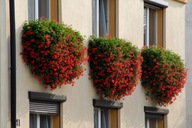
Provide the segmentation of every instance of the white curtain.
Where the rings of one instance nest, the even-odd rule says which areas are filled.
[[[101,128],[109,128],[109,109],[101,109]]]
[[[34,114],[30,114],[30,128],[51,128],[51,115],[44,115]]]
[[[99,113],[98,109],[94,109],[94,128],[99,128],[99,124],[97,123],[99,123],[98,118],[99,115],[98,111]]]
[[[101,125],[102,127],[100,128],[107,128],[106,119],[106,117],[104,111],[101,111]]]
[[[51,128],[51,116],[49,115],[40,115],[40,128]]]
[[[31,20],[35,20],[35,0],[28,0],[28,19]]]
[[[37,115],[33,114],[30,114],[30,128],[37,128]]]
[[[108,17],[107,14],[107,0],[100,0],[99,3],[99,36],[102,36],[108,34],[108,29],[107,26],[108,28],[108,24],[107,17]]]
[[[148,9],[144,8],[144,45],[147,45],[147,10]]]
[[[110,127],[109,124],[109,110],[107,109],[94,109],[94,128],[109,128]]]
[[[94,36],[98,36],[97,33],[97,19],[98,21],[97,16],[97,8],[98,4],[97,6],[97,0],[92,0],[92,33]]]

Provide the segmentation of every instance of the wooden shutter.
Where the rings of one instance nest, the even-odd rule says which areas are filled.
[[[117,35],[116,34],[116,0],[109,0],[108,4],[109,2],[109,34],[113,36]]]
[[[111,128],[119,128],[118,125],[119,127],[119,122],[117,121],[119,121],[118,117],[119,118],[118,114],[118,110],[116,109],[110,109],[110,118]]]
[[[43,114],[59,114],[59,103],[52,103],[46,102],[34,101],[30,101],[30,109],[29,107],[30,113]]]
[[[60,116],[58,115],[54,115],[52,116],[52,120],[53,124],[52,122],[53,128],[60,128]]]
[[[58,0],[51,0],[51,20],[55,20],[58,21],[59,16],[58,15]]]
[[[157,12],[157,23],[158,21],[157,27],[157,31],[158,35],[157,39],[158,43],[158,47],[163,47],[163,10],[162,9],[158,9]]]

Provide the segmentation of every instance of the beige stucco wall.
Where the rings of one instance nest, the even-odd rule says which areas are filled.
[[[22,49],[21,44],[21,32],[24,21],[28,19],[28,0],[15,0],[16,22],[17,41],[16,39],[17,48],[16,54],[17,60],[17,119],[20,119],[20,124],[19,128],[29,128],[29,108],[28,91],[47,92],[57,94],[63,94],[67,97],[67,101],[61,105],[62,109],[62,124],[63,128],[93,128],[93,112],[92,99],[97,97],[95,90],[88,76],[89,67],[86,64],[86,72],[78,81],[77,79],[75,86],[65,85],[59,89],[53,90],[55,91],[46,90],[42,84],[32,76],[29,69],[22,60],[20,54]],[[119,7],[118,26],[118,36],[131,41],[140,48],[143,46],[143,0],[118,0]],[[9,118],[9,86],[10,86],[8,74],[8,49],[9,47],[8,34],[9,29],[5,28],[8,18],[1,12],[0,21],[0,60],[0,96],[0,127],[4,128],[5,127],[9,128]],[[185,25],[184,14],[184,4],[170,0],[166,0],[169,2],[169,6],[165,11],[165,39],[167,49],[170,49],[179,54],[184,58],[184,40],[184,29]],[[73,28],[81,32],[81,34],[86,36],[86,40],[92,33],[92,7],[91,0],[61,0],[61,22],[68,24],[72,24]],[[144,90],[139,83],[134,93],[123,100],[123,107],[121,110],[121,128],[145,128],[144,106],[156,106],[148,100],[145,99]],[[185,96],[185,92],[183,89],[183,93],[178,96],[176,101],[173,104],[166,107],[169,111],[168,118],[168,128],[186,128]],[[0,11],[4,10],[7,5],[6,0],[0,2]],[[85,40],[85,46],[87,43]]]
[[[0,3],[0,128],[9,128],[10,126],[10,94],[9,89],[10,84],[9,77],[9,14],[8,1],[3,1],[1,0]]]
[[[132,42],[140,48],[142,47],[143,43],[143,9],[140,9],[144,7],[143,0],[134,1],[126,0],[120,0],[119,3],[119,37],[127,39]],[[168,8],[164,12],[165,16],[164,23],[165,25],[164,40],[166,48],[172,50],[182,56],[183,60],[185,55],[185,19],[185,5],[178,2],[167,0],[168,4]],[[127,97],[123,102],[124,106],[121,112],[122,112],[121,116],[122,122],[121,121],[122,128],[140,128],[145,127],[144,116],[144,106],[156,106],[153,104],[149,102],[151,101],[146,101],[145,98],[144,91],[139,84],[136,89],[132,96]],[[183,89],[183,93],[178,96],[176,101],[173,104],[166,107],[165,108],[169,109],[168,120],[168,128],[186,128],[186,112],[185,89]]]
[[[185,39],[186,44],[185,49],[186,47],[185,51],[186,55],[185,57],[186,61],[186,65],[188,69],[187,83],[186,88],[186,103],[187,119],[187,128],[191,128],[192,124],[192,110],[191,112],[192,104],[192,97],[191,99],[192,85],[191,87],[192,83],[192,57],[191,55],[192,51],[191,53],[192,45],[192,16],[191,14],[192,10],[192,1],[190,0],[188,4],[186,6],[186,16],[185,20],[186,20],[185,24],[186,28],[185,33],[186,31],[186,41]]]
[[[119,10],[118,23],[119,21],[118,28],[119,32],[118,33],[119,37],[122,38],[126,39],[130,41],[136,45],[140,48],[143,46],[143,17],[144,12],[143,11],[144,5],[143,0],[118,0],[119,2],[119,7],[118,12]]]
[[[166,47],[168,49],[170,49],[176,52],[180,55],[181,55],[184,60],[185,56],[185,8],[184,4],[178,3],[180,2],[173,2],[175,1],[171,2],[170,1],[169,6],[173,7],[170,9],[168,8],[166,12],[166,39],[165,37]],[[186,99],[185,90],[184,88],[182,92],[177,98],[177,99],[172,105],[168,106],[168,108],[170,111],[168,118],[168,126],[171,128],[186,128]]]
[[[16,17],[21,17],[16,21],[17,37],[17,67],[19,72],[17,72],[18,76],[17,77],[17,117],[21,122],[20,128],[27,128],[29,125],[29,108],[28,91],[36,91],[47,92],[57,94],[62,94],[67,96],[67,101],[61,105],[62,109],[62,116],[63,114],[62,121],[63,127],[68,128],[89,128],[93,127],[93,110],[92,101],[93,97],[97,97],[94,89],[89,79],[88,72],[85,72],[84,76],[77,80],[75,86],[73,87],[70,85],[64,85],[62,88],[54,90],[55,91],[46,90],[43,85],[36,80],[31,74],[29,69],[26,65],[22,60],[19,54],[22,51],[20,35],[22,27],[24,21],[28,19],[28,14],[26,13],[28,8],[21,8],[23,7],[27,7],[27,0],[20,0],[16,2]],[[91,12],[91,1],[84,0],[80,1],[74,0],[70,1],[66,0],[60,0],[62,8],[61,9],[62,13],[61,18],[61,22],[70,25],[75,29],[79,31],[84,35],[88,37],[92,31],[91,26],[92,21]],[[81,4],[83,6],[77,6]],[[85,66],[88,68],[88,65]],[[86,40],[85,43],[86,45]]]

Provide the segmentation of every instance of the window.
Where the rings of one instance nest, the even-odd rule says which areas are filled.
[[[44,17],[48,19],[55,20],[59,19],[58,18],[58,0],[28,0],[28,12],[29,20],[35,20],[41,18],[39,17]]]
[[[111,109],[99,108],[95,108],[94,111],[94,128],[118,128],[118,110],[116,109]]]
[[[94,128],[120,128],[119,115],[119,109],[122,108],[122,103],[109,101],[105,100],[95,100],[95,98],[93,102],[94,108]]]
[[[154,45],[159,47],[163,47],[163,8],[167,7],[167,2],[161,1],[161,3],[160,4],[159,0],[143,0],[145,1],[144,8],[144,45],[146,46],[150,46]]]
[[[29,102],[30,120],[30,128],[60,128],[60,103],[66,101],[66,97],[62,95],[63,96],[51,94],[46,93],[34,92],[29,92],[29,96],[30,102]]]
[[[92,17],[93,23],[92,21],[93,29],[93,35],[98,36],[104,36],[108,34],[115,36],[116,34],[116,0],[92,0],[92,13],[93,19]]]
[[[161,109],[152,107],[144,107],[145,115],[145,128],[167,128],[166,119],[167,119],[166,116],[167,115],[169,111],[165,109]]]
[[[30,128],[60,128],[59,123],[60,123],[59,120],[59,116],[57,115],[52,115],[36,114],[30,114]]]
[[[148,117],[150,118],[146,118],[146,128],[165,128],[164,125],[164,121],[162,117],[162,119],[160,118],[152,118]]]

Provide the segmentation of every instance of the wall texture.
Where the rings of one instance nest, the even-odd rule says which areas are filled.
[[[192,106],[192,100],[191,96],[192,88],[192,78],[191,80],[192,74],[192,57],[191,55],[192,51],[191,53],[192,45],[192,35],[191,37],[192,33],[192,1],[190,0],[186,7],[186,16],[185,14],[186,19],[185,23],[187,24],[185,24],[186,30],[185,29],[186,36],[185,34],[186,44],[185,48],[186,50],[186,55],[185,60],[186,58],[186,63],[188,70],[188,74],[186,90],[186,103],[187,107],[186,105],[187,117],[187,128],[191,128],[192,124],[192,114],[191,110]]]
[[[88,63],[86,66],[86,72],[76,83],[73,87],[70,85],[64,85],[60,88],[53,91],[48,90],[32,76],[28,67],[22,60],[20,54],[22,50],[21,43],[21,31],[24,23],[28,18],[28,0],[17,0],[15,4],[16,18],[16,34],[17,40],[16,39],[17,48],[16,54],[17,60],[17,119],[20,119],[20,128],[29,128],[29,106],[28,91],[47,92],[57,94],[63,94],[67,96],[67,101],[61,105],[62,111],[62,127],[67,128],[93,128],[93,110],[92,99],[98,97],[88,75],[89,70]],[[10,100],[9,93],[10,89],[9,87],[10,83],[9,76],[9,60],[8,62],[9,54],[9,43],[8,36],[9,32],[8,17],[7,9],[8,9],[6,0],[1,0],[0,3],[0,52],[0,100],[0,128],[10,128],[10,122],[9,124],[10,117],[9,110]],[[140,48],[143,46],[143,11],[144,5],[143,0],[118,0],[118,36],[127,40],[129,40]],[[167,49],[170,49],[182,56],[184,60],[185,52],[185,5],[181,3],[171,0],[164,0],[169,3],[167,8],[164,12],[165,16],[164,21],[164,40]],[[60,18],[61,22],[70,25],[75,29],[81,32],[82,35],[85,35],[85,45],[87,45],[88,38],[92,33],[92,5],[91,0],[60,0]],[[123,100],[123,107],[121,110],[121,128],[145,128],[145,119],[144,106],[156,106],[156,105],[145,99],[145,92],[139,83],[134,93]],[[173,104],[166,107],[169,111],[168,118],[168,128],[186,128],[186,104],[185,89],[183,92],[178,96],[176,101]],[[5,9],[6,13],[2,13]],[[190,50],[189,46],[187,50]]]
[[[10,87],[9,74],[9,70],[10,72],[9,65],[9,27],[9,5],[8,1],[4,0],[1,0],[0,3],[0,128],[9,128],[10,126],[10,90],[9,85]]]

